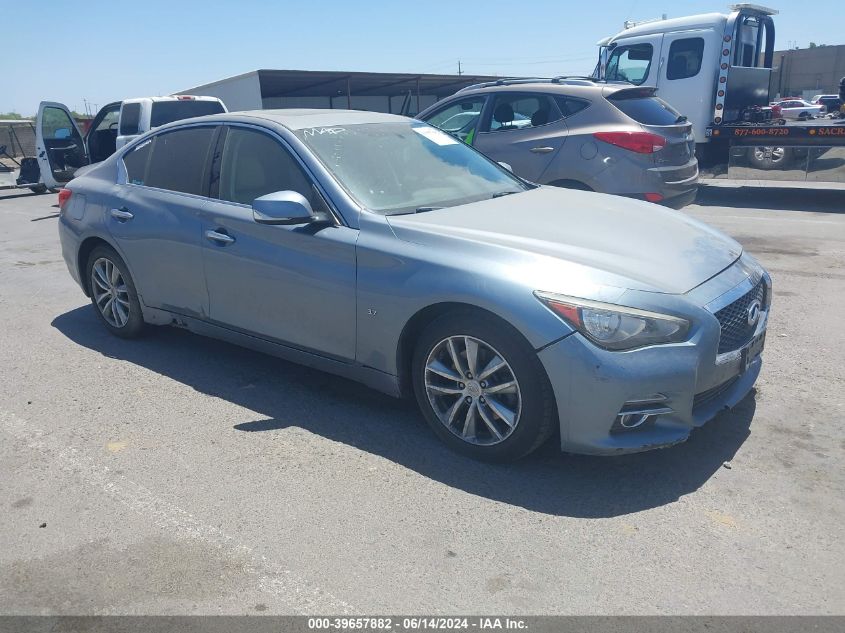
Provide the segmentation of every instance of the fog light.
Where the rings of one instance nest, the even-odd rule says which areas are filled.
[[[616,417],[610,433],[626,432],[643,427],[656,420],[658,416],[673,413],[674,409],[665,405],[668,399],[664,394],[656,393],[644,398],[634,399],[625,402]]]
[[[620,426],[626,429],[633,429],[640,426],[649,420],[652,416],[648,414],[624,414],[619,416],[618,417]]]
[[[644,195],[646,200],[654,203],[661,202],[665,197],[659,193],[645,193]]]

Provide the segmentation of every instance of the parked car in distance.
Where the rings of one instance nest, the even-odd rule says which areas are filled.
[[[815,105],[801,99],[787,99],[785,100],[779,100],[771,103],[772,106],[778,106],[780,109],[780,116],[785,119],[806,120],[813,118],[820,115],[824,112],[824,105]]]
[[[698,170],[692,126],[682,115],[654,95],[654,89],[558,78],[550,80],[506,80],[469,87],[421,112],[417,117],[475,147],[493,159],[509,164],[517,175],[531,182],[628,196],[676,207],[684,206],[694,199],[697,191]]]
[[[139,336],[146,324],[175,325],[345,376],[393,395],[413,394],[429,425],[449,446],[477,458],[506,460],[526,455],[558,431],[563,450],[610,455],[672,445],[748,393],[760,372],[771,293],[770,277],[734,240],[679,212],[626,198],[529,184],[450,135],[420,122],[396,115],[336,110],[282,110],[214,115],[176,123],[152,131],[70,182],[60,194],[59,230],[64,260],[106,329],[121,337]]]
[[[59,188],[71,179],[75,170],[86,165],[102,161],[129,142],[147,131],[171,122],[192,117],[227,112],[226,108],[222,101],[215,97],[186,95],[134,98],[107,104],[98,111],[84,137],[65,104],[43,101],[39,106],[36,122],[36,155],[39,169],[38,184],[32,189],[42,191]]]
[[[825,108],[825,112],[830,113],[839,112],[842,105],[842,102],[838,94],[821,94],[819,95],[815,95],[810,101],[812,105],[822,106]]]

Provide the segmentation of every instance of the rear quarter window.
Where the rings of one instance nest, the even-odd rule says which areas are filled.
[[[607,100],[625,114],[639,123],[645,125],[665,126],[677,124],[680,113],[663,100],[657,97],[640,97],[614,98],[612,94]]]
[[[205,101],[179,100],[177,101],[169,101],[153,102],[151,112],[151,127],[158,127],[171,122],[193,117],[222,113],[224,109],[222,105],[219,101]]]
[[[144,185],[146,181],[146,171],[149,157],[153,142],[151,139],[140,144],[136,148],[124,155],[123,160],[127,173],[127,181],[129,184]]]

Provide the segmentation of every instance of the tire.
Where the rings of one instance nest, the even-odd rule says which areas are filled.
[[[431,322],[419,336],[412,359],[412,383],[417,402],[429,426],[450,448],[473,458],[490,461],[514,461],[534,451],[550,437],[558,424],[553,392],[546,373],[533,349],[513,327],[481,311],[468,310],[445,314]],[[470,349],[475,351],[476,375],[472,377],[468,359]],[[458,372],[448,345],[450,340],[460,365]],[[497,366],[502,359],[505,365],[486,375],[482,372]],[[515,386],[501,387],[515,381]],[[512,427],[506,420],[510,417],[513,422]],[[446,426],[450,418],[454,424]]]
[[[93,307],[100,320],[111,333],[122,338],[136,338],[144,331],[144,322],[136,288],[125,263],[113,248],[101,245],[94,248],[89,256],[86,268],[86,278]]]
[[[44,184],[41,184],[30,187],[29,186],[30,191],[35,194],[43,194],[48,192],[47,188]]]
[[[749,148],[747,156],[749,164],[755,168],[766,170],[782,169],[791,162],[792,155],[789,149],[784,147],[758,146]]]

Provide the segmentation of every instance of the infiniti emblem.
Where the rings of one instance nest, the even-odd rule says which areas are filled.
[[[755,300],[747,307],[747,322],[750,327],[756,324],[760,317],[761,308],[761,304],[759,300]]]

